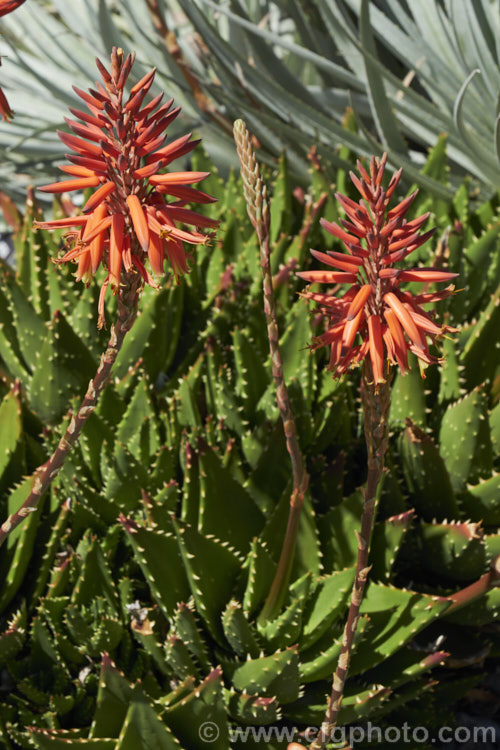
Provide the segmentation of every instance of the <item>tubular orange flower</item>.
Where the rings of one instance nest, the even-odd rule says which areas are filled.
[[[66,155],[70,164],[59,168],[71,178],[38,188],[44,192],[55,193],[96,188],[83,207],[83,216],[36,223],[38,227],[46,229],[73,227],[67,234],[66,252],[57,262],[77,262],[76,278],[88,284],[102,262],[107,272],[100,299],[100,326],[103,322],[103,301],[108,283],[116,295],[119,289],[123,273],[138,272],[145,283],[156,286],[156,282],[144,265],[147,259],[155,277],[163,274],[165,258],[169,261],[176,277],[189,270],[188,261],[191,257],[182,244],[207,244],[213,235],[196,232],[197,227],[216,227],[219,223],[185,207],[192,202],[209,203],[215,201],[212,197],[190,186],[208,177],[208,172],[164,172],[165,167],[177,158],[190,152],[199,142],[189,134],[166,144],[166,129],[181,109],[171,110],[173,99],[159,107],[162,96],[157,96],[142,108],[143,102],[154,80],[155,70],[149,72],[131,88],[129,98],[125,97],[124,88],[134,61],[134,55],[124,56],[122,51],[113,47],[110,72],[96,59],[103,83],[87,92],[74,88],[88,109],[88,113],[74,108],[70,110],[80,121],[65,119],[73,134],[59,132],[60,139],[75,153]],[[177,221],[196,229],[178,228]]]
[[[437,325],[420,305],[441,300],[453,294],[453,285],[439,292],[416,295],[399,288],[402,282],[432,283],[448,281],[459,275],[436,268],[397,269],[393,264],[404,259],[432,236],[434,230],[419,234],[428,217],[427,213],[408,222],[405,217],[416,196],[417,190],[388,211],[388,205],[401,177],[402,169],[394,174],[387,188],[382,187],[387,154],[380,158],[371,157],[369,173],[358,160],[359,177],[351,173],[352,182],[362,196],[358,203],[338,193],[336,197],[348,217],[338,223],[320,220],[324,229],[342,242],[347,253],[310,251],[316,259],[338,270],[316,270],[297,273],[299,277],[311,283],[350,284],[350,288],[342,296],[305,292],[302,296],[317,302],[328,321],[328,331],[314,339],[312,348],[331,345],[329,368],[339,375],[367,358],[375,384],[385,382],[388,364],[397,364],[404,375],[408,368],[408,351],[413,352],[426,366],[439,360],[428,352],[428,342],[456,329]]]

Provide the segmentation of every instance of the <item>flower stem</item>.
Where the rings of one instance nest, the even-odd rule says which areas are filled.
[[[283,421],[286,444],[292,467],[293,482],[288,523],[276,573],[259,619],[262,621],[273,618],[279,613],[285,597],[293,560],[303,500],[308,484],[308,479],[296,433],[296,425],[283,372],[283,364],[279,342],[279,332],[274,298],[270,254],[270,213],[266,186],[261,176],[259,166],[252,148],[249,132],[243,120],[237,120],[234,124],[234,133],[240,164],[248,213],[259,240],[260,250],[260,261],[263,277],[264,309],[267,327],[273,377],[276,389],[278,407]]]
[[[77,411],[73,416],[53,455],[41,466],[35,472],[31,491],[26,499],[15,513],[11,514],[0,527],[0,547],[8,536],[30,512],[35,511],[41,498],[61,469],[70,450],[77,441],[86,422],[94,410],[100,395],[110,378],[112,367],[121,348],[125,336],[132,326],[137,314],[137,304],[142,281],[138,273],[132,271],[122,277],[122,284],[118,296],[118,314],[116,322],[111,328],[108,344],[103,354],[95,376],[90,382],[86,393]]]
[[[384,383],[374,386],[369,367],[364,368],[361,389],[364,414],[365,437],[368,454],[368,472],[364,498],[360,532],[357,533],[358,549],[356,571],[347,620],[344,630],[340,655],[334,676],[332,690],[321,731],[310,746],[310,750],[323,750],[331,732],[337,723],[349,667],[353,645],[359,619],[359,613],[370,568],[368,563],[371,537],[374,524],[377,492],[384,468],[384,460],[388,442],[388,432],[387,419],[390,402],[390,377]]]

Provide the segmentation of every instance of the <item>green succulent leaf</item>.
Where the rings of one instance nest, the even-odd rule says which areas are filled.
[[[407,427],[401,435],[399,444],[402,467],[412,504],[416,509],[427,520],[453,518],[458,518],[459,514],[454,492],[453,481],[450,474],[450,467],[446,464],[444,452],[447,442],[441,443],[442,455],[438,450],[432,438],[408,420]],[[445,425],[444,419],[442,425]]]
[[[370,560],[372,564],[372,568],[370,574],[373,580],[383,580],[387,581],[391,579],[396,558],[411,526],[414,514],[414,510],[410,510],[395,516],[391,517],[384,521],[376,524],[373,531],[370,549]]]
[[[411,369],[404,377],[398,370],[391,394],[391,405],[390,409],[389,420],[391,427],[396,428],[404,426],[406,419],[410,419],[420,427],[424,428],[427,422],[426,413],[426,405],[424,381],[421,376],[416,361],[416,357],[411,357]]]
[[[304,614],[302,632],[299,643],[301,648],[307,649],[324,635],[343,614],[354,580],[355,568],[348,568],[341,571],[336,571],[329,575],[320,578]]]
[[[284,651],[279,651],[270,656],[263,656],[257,659],[247,660],[243,665],[236,667],[231,677],[232,683],[237,690],[249,693],[258,693],[266,697],[276,697],[281,704],[286,704],[297,699],[299,692],[299,663],[297,650],[292,648]]]
[[[464,489],[467,482],[475,482],[490,475],[492,470],[492,451],[487,414],[487,400],[484,392],[481,388],[477,388],[458,402],[450,405],[443,416],[439,435],[440,451],[450,475],[450,479],[455,492]]]
[[[232,719],[243,725],[257,726],[270,725],[277,721],[279,717],[279,703],[275,697],[268,698],[258,695],[252,695],[231,691],[228,696],[227,702],[228,706],[228,711]]]
[[[242,553],[247,553],[252,538],[258,535],[264,524],[264,519],[263,515],[247,491],[234,479],[229,470],[225,468],[216,454],[209,445],[200,446],[199,458],[200,466],[200,506],[198,524],[199,530],[206,535],[210,534],[224,542],[229,543]]]
[[[167,708],[164,713],[162,718],[178,739],[184,748],[193,748],[193,750],[202,750],[206,745],[205,737],[202,730],[204,723],[210,722],[218,731],[218,742],[223,747],[227,747],[229,742],[229,730],[226,711],[224,706],[221,673],[221,669],[214,669],[203,682],[187,695]]]
[[[486,562],[486,556],[485,549],[476,525],[470,523],[421,524],[420,533],[422,543],[422,557],[424,565],[436,575],[441,575],[456,581],[471,581],[478,578],[485,572]]]
[[[190,591],[186,574],[182,566],[182,556],[172,527],[170,531],[151,530],[138,526],[129,520],[125,518],[122,522],[127,533],[127,537],[134,551],[135,556],[159,606],[167,617],[173,617],[178,602],[187,601],[190,595]],[[171,572],[167,579],[164,574],[166,563]]]
[[[0,489],[5,489],[10,485],[20,479],[24,468],[25,470],[22,413],[19,392],[19,386],[15,386],[6,393],[0,404],[0,423],[2,427],[2,432],[0,436]]]
[[[253,629],[244,614],[240,603],[232,599],[228,604],[223,613],[221,619],[225,637],[238,657],[243,660],[249,655],[254,658],[258,658],[261,649]]]
[[[40,750],[62,750],[69,747],[75,750],[113,750],[116,745],[116,740],[112,739],[101,739],[67,738],[56,731],[37,729],[30,730],[30,738],[34,746]]]
[[[207,537],[189,526],[173,519],[172,521],[177,538],[180,552],[192,595],[196,605],[196,610],[205,623],[212,636],[216,641],[224,643],[224,638],[220,621],[220,616],[223,609],[229,600],[235,584],[240,565],[240,561],[235,552],[228,545],[212,537]]]
[[[41,349],[37,348],[37,360],[30,386],[30,405],[42,420],[51,423],[58,421],[67,410],[70,399],[76,395],[82,396],[89,381],[94,375],[96,370],[96,363],[83,343],[76,335],[62,313],[55,312]]]
[[[28,517],[9,534],[2,549],[2,556],[0,560],[0,569],[2,577],[2,590],[0,596],[0,611],[3,611],[16,594],[23,582],[33,553],[39,520],[39,516],[43,508],[44,503],[43,499],[39,504],[36,512],[29,513]],[[33,481],[33,477],[26,477],[19,486],[11,491],[7,499],[7,517],[16,512],[29,495]]]
[[[449,602],[438,598],[405,590],[398,589],[380,584],[369,583],[360,611],[370,619],[370,638],[361,642],[353,657],[350,670],[352,675],[356,674],[378,664],[408,642],[424,627],[442,614],[449,607]]]
[[[146,702],[134,701],[129,707],[117,742],[114,750],[146,750],[153,747],[163,750],[179,750],[180,744],[169,729],[160,719],[153,708]]]
[[[273,580],[277,564],[273,559],[266,546],[258,539],[253,540],[242,571],[242,575],[244,588],[243,603],[243,610],[248,617],[254,615],[264,601],[268,593]]]

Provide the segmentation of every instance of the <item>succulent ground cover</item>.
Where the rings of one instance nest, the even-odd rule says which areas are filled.
[[[157,291],[145,286],[139,316],[116,361],[114,377],[37,514],[31,514],[7,540],[0,553],[3,574],[0,652],[4,690],[0,710],[2,739],[6,747],[166,747],[205,748],[198,732],[202,722],[213,721],[221,732],[215,748],[248,746],[228,733],[241,726],[303,727],[320,724],[338,655],[353,579],[366,459],[358,403],[359,374],[335,380],[326,369],[326,351],[305,351],[320,325],[297,294],[304,284],[293,271],[309,267],[311,247],[339,249],[320,224],[321,217],[338,218],[332,185],[313,151],[309,192],[293,189],[285,156],[272,180],[271,222],[272,264],[284,369],[310,482],[304,501],[290,586],[281,613],[270,620],[259,616],[278,562],[288,514],[291,476],[271,374],[262,302],[258,247],[236,175],[224,184],[198,148],[189,166],[212,174],[203,185],[219,201],[201,209],[222,224],[216,242],[197,249],[191,273],[178,285],[172,277]],[[450,204],[420,192],[412,210],[416,216],[431,210],[436,239],[416,250],[410,264],[445,265],[468,281],[465,291],[439,303],[448,324],[460,328],[453,341],[444,340],[445,363],[422,380],[417,368],[395,378],[391,408],[389,452],[371,550],[372,571],[362,609],[340,722],[397,722],[404,715],[416,723],[442,721],[444,709],[481,679],[483,660],[497,657],[499,592],[491,584],[490,564],[500,552],[497,460],[500,431],[498,396],[499,288],[497,199],[474,203],[463,184]],[[2,502],[7,513],[25,498],[31,474],[58,443],[71,403],[77,405],[97,364],[106,336],[96,332],[99,274],[85,295],[67,267],[56,269],[49,259],[58,255],[60,239],[32,225],[43,218],[31,199],[23,217],[11,206],[10,214],[16,226],[16,270],[3,264],[0,304]],[[445,139],[429,155],[425,172],[446,178]],[[354,198],[343,170],[337,171],[336,186]],[[457,664],[477,664],[464,672]]]

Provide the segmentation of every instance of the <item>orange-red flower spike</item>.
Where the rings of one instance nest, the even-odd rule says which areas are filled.
[[[395,264],[429,239],[435,230],[420,232],[429,217],[427,213],[409,220],[405,218],[416,196],[416,190],[392,209],[388,208],[389,200],[398,186],[402,173],[401,169],[392,177],[387,188],[382,187],[387,158],[385,154],[381,159],[371,158],[369,168],[358,162],[360,178],[351,173],[352,182],[362,196],[359,202],[337,193],[336,197],[348,218],[337,223],[321,219],[321,226],[336,239],[335,249],[322,252],[311,250],[313,258],[337,270],[311,270],[298,272],[298,276],[307,282],[346,286],[339,295],[336,289],[322,293],[305,292],[300,296],[318,303],[326,324],[327,331],[314,338],[310,348],[330,345],[330,368],[338,376],[367,359],[375,385],[385,382],[389,365],[397,365],[404,375],[408,369],[408,352],[412,352],[426,365],[438,362],[437,358],[429,353],[429,345],[445,333],[455,331],[450,326],[438,324],[419,306],[441,300],[453,294],[453,286],[441,291],[413,295],[400,287],[403,282],[440,283],[455,278],[458,274],[438,268],[398,268]],[[349,254],[336,251],[339,244],[344,246]]]
[[[102,80],[87,92],[74,88],[88,110],[70,108],[74,119],[65,119],[73,133],[59,132],[59,137],[73,152],[67,155],[69,163],[60,168],[72,178],[41,187],[43,192],[56,193],[94,188],[82,209],[85,215],[45,222],[39,225],[45,229],[75,228],[66,234],[66,248],[58,262],[77,262],[77,277],[88,284],[102,264],[107,272],[99,303],[99,323],[103,323],[105,291],[109,283],[116,294],[123,281],[123,274],[140,274],[145,283],[158,286],[144,264],[149,262],[155,276],[161,277],[166,259],[176,277],[189,271],[188,262],[191,257],[183,244],[207,244],[212,235],[178,227],[177,222],[198,227],[216,228],[218,221],[199,214],[185,204],[211,203],[216,199],[190,186],[208,177],[208,172],[166,171],[167,164],[194,149],[199,141],[191,139],[191,133],[167,143],[165,130],[180,112],[180,107],[172,110],[173,98],[160,107],[163,94],[156,96],[142,106],[154,81],[155,70],[151,70],[132,86],[128,98],[124,89],[134,62],[134,54],[125,57],[121,49],[113,48],[110,65],[96,61]]]

